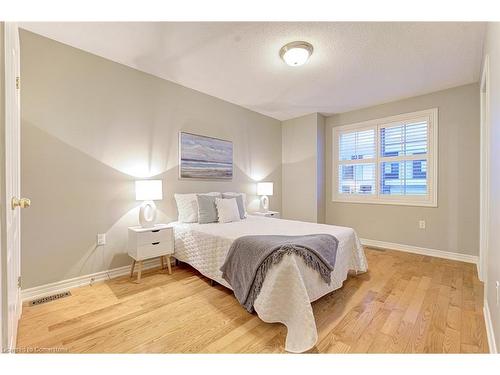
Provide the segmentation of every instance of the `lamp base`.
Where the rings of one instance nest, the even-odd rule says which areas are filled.
[[[268,196],[265,196],[265,195],[261,197],[261,212],[268,212],[269,210],[269,200]]]
[[[157,216],[156,206],[154,202],[152,201],[146,201],[140,206],[139,219],[140,225],[144,228],[151,228],[155,226],[155,224]]]

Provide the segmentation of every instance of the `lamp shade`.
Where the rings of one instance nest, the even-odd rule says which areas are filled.
[[[136,200],[144,201],[153,200],[163,200],[162,189],[162,180],[136,180],[135,183]]]
[[[257,183],[257,195],[273,196],[273,183],[271,182],[261,182]]]

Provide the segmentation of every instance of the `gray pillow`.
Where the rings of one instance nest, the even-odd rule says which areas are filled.
[[[235,197],[238,208],[240,219],[244,219],[245,217],[245,209],[242,195],[226,194],[223,193],[222,196],[223,199],[231,199]]]
[[[209,223],[218,222],[217,209],[215,203],[215,199],[220,197],[212,195],[205,195],[197,194],[198,212],[198,223],[202,224]]]

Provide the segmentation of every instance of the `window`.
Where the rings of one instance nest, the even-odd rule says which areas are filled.
[[[396,204],[426,206],[437,206],[437,149],[438,109],[424,110],[366,122],[333,128],[333,201],[363,203]]]

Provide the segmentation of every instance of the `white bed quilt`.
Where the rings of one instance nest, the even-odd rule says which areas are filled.
[[[224,262],[232,242],[237,238],[246,235],[263,235],[267,234],[284,235],[297,235],[326,233],[335,236],[339,241],[336,262],[329,285],[323,281],[318,273],[305,265],[304,261],[297,255],[286,255],[281,262],[270,269],[263,284],[261,291],[254,304],[255,311],[264,322],[279,322],[285,325],[288,329],[285,345],[287,351],[297,353],[309,350],[316,344],[318,336],[311,303],[323,296],[341,287],[347,276],[349,270],[363,272],[367,271],[367,263],[363,248],[353,228],[253,216],[249,215],[247,219],[237,222],[221,224],[174,223],[175,241],[175,256],[178,260],[188,263],[204,275],[231,289],[230,285],[223,279],[220,269]]]

